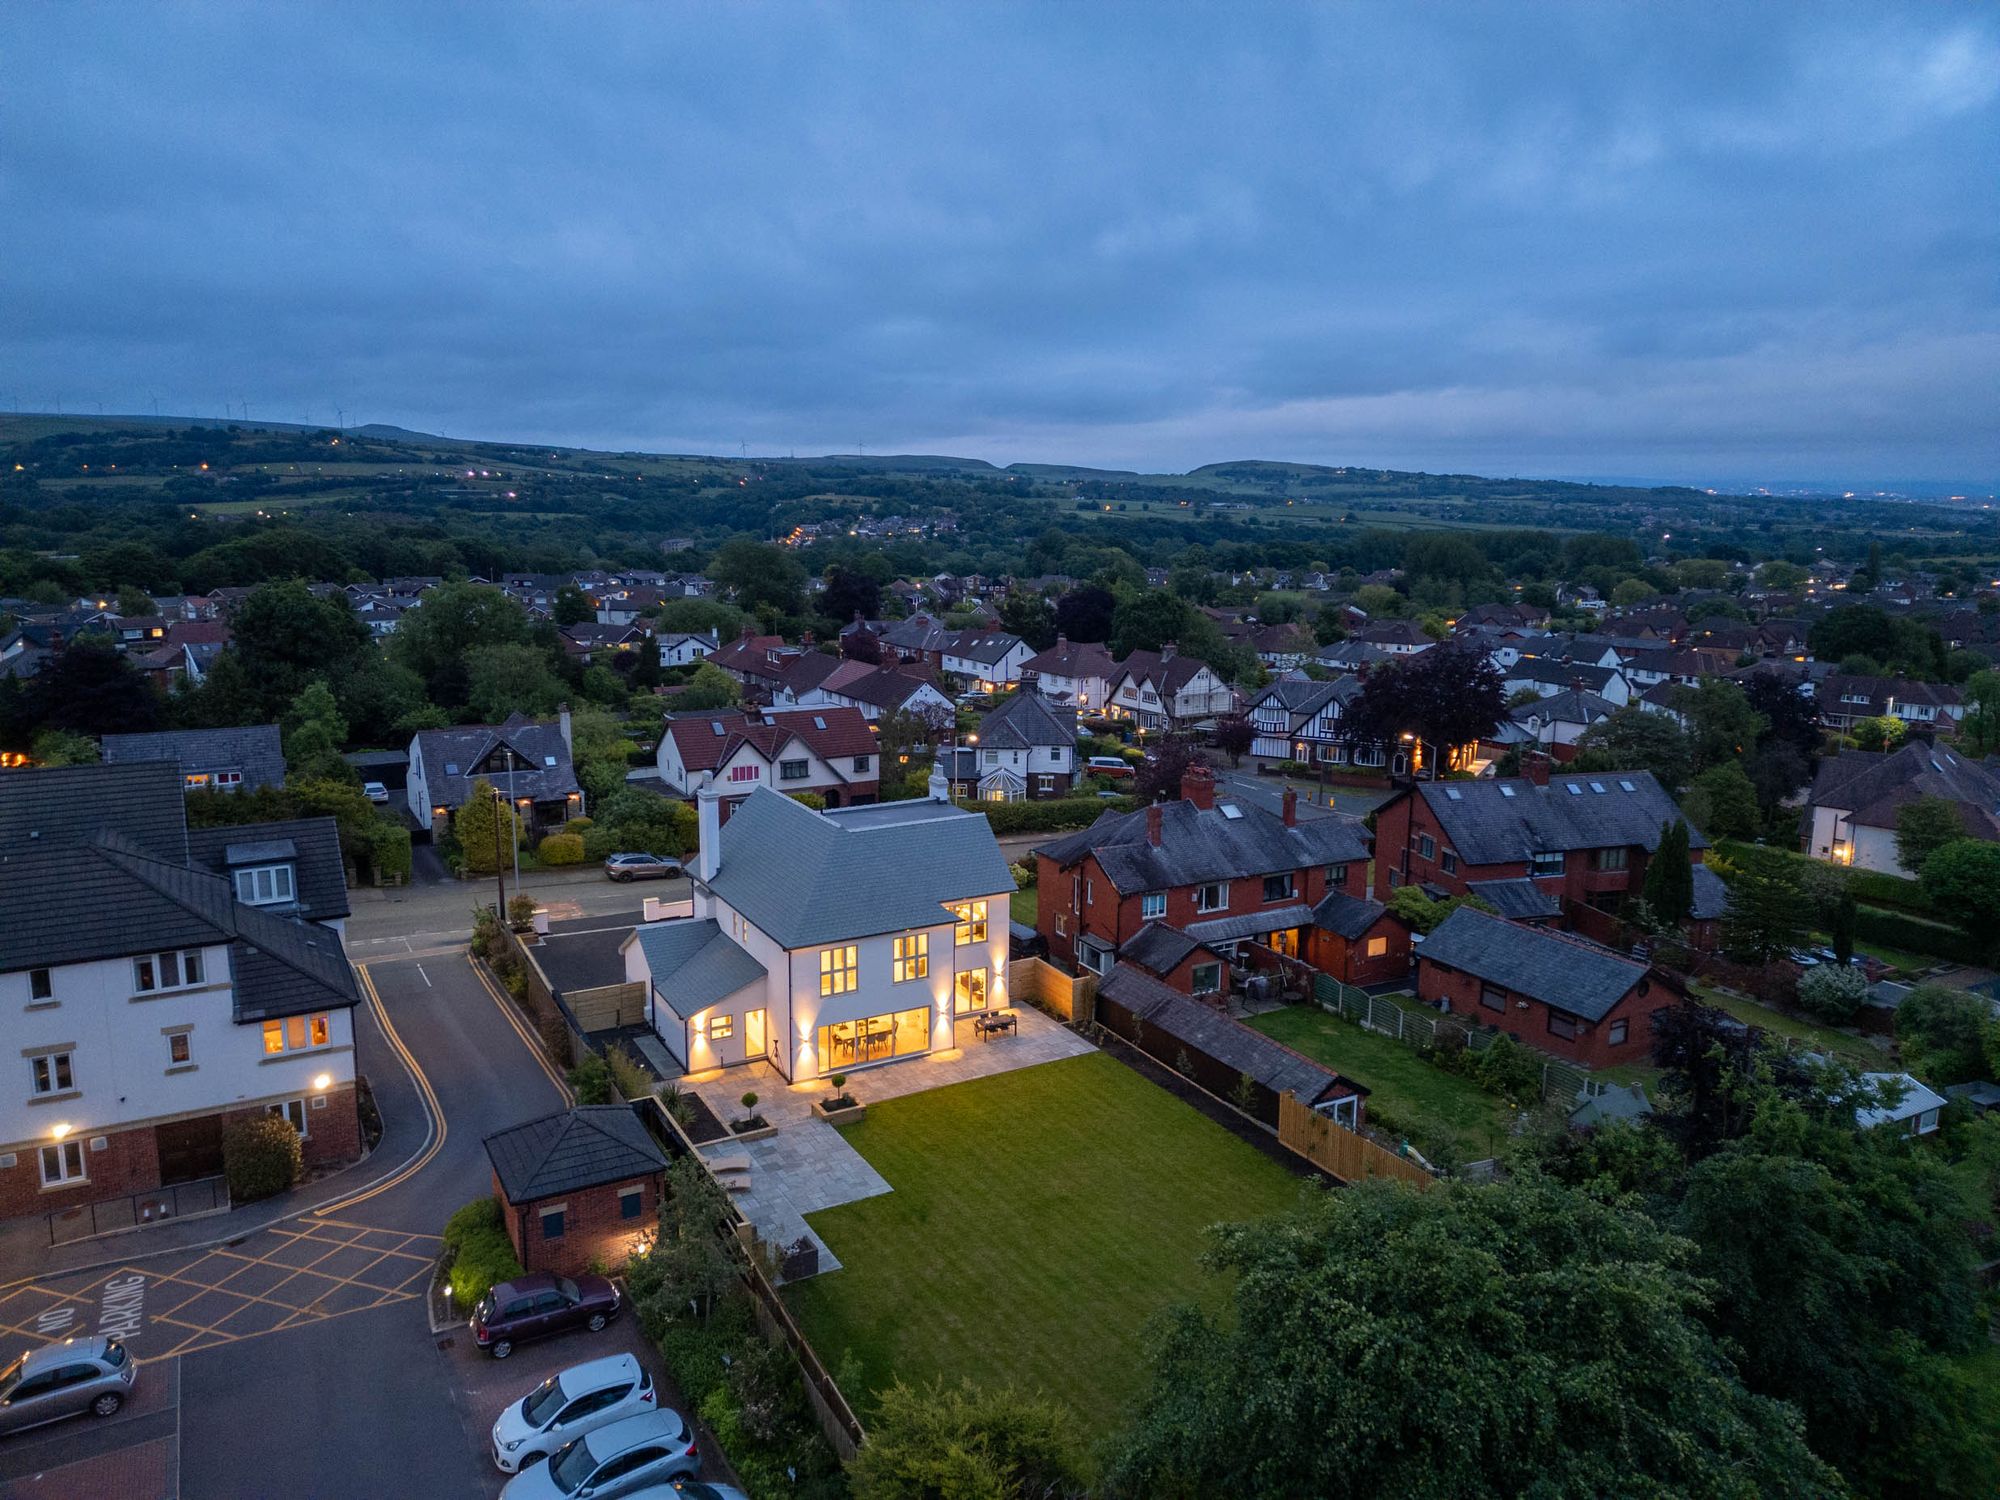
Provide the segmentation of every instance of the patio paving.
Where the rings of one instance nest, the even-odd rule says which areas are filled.
[[[708,1157],[749,1156],[750,1191],[731,1195],[762,1241],[782,1247],[807,1237],[820,1249],[819,1271],[838,1270],[841,1262],[804,1220],[805,1214],[894,1190],[828,1123],[811,1116],[811,1104],[830,1096],[831,1088],[822,1081],[790,1085],[765,1062],[689,1076],[683,1080],[724,1122],[742,1117],[741,1094],[758,1093],[757,1113],[777,1129],[775,1134],[749,1143],[725,1139],[700,1148]],[[960,1045],[914,1058],[851,1071],[847,1092],[867,1104],[1090,1052],[1091,1046],[1039,1011],[1018,1009],[1016,1034],[977,1041],[969,1019],[955,1023]]]

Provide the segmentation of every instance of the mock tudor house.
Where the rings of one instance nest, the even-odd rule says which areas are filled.
[[[1197,727],[1233,711],[1236,697],[1228,686],[1212,669],[1198,659],[1179,655],[1171,642],[1158,652],[1135,651],[1117,665],[1107,709],[1115,717],[1135,719],[1141,729],[1178,730]]]
[[[855,708],[871,723],[890,713],[912,714],[932,722],[949,723],[954,712],[951,700],[930,681],[896,669],[853,660],[839,662],[811,688],[784,696],[803,707],[842,706]]]
[[[279,726],[272,724],[233,728],[110,734],[101,737],[102,758],[107,765],[150,761],[169,761],[180,767],[187,790],[253,791],[283,784],[286,770]]]
[[[622,946],[627,981],[645,985],[648,1021],[674,1059],[691,1074],[764,1060],[792,1084],[945,1049],[971,1039],[971,1023],[1008,1003],[1009,904],[1015,883],[984,816],[950,804],[943,772],[933,770],[928,798],[817,812],[763,787],[752,792],[725,825],[721,819],[722,786],[710,780],[697,791],[700,837],[692,916],[640,926]]]
[[[1955,735],[1964,712],[1962,695],[1958,687],[1895,678],[1833,674],[1819,682],[1816,691],[1821,723],[1829,729],[1844,732],[1864,719],[1895,717],[1911,728],[1923,728],[1939,735]]]
[[[1649,771],[1622,771],[1548,776],[1546,762],[1533,762],[1526,777],[1423,782],[1398,790],[1375,811],[1375,896],[1385,902],[1399,886],[1415,884],[1440,897],[1476,893],[1509,914],[1526,914],[1531,906],[1579,930],[1608,939],[1617,933],[1616,915],[1628,896],[1641,890],[1646,866],[1666,826],[1686,819]],[[1699,865],[1708,840],[1690,826],[1691,859]]]
[[[594,1264],[621,1265],[653,1237],[668,1160],[629,1105],[575,1106],[490,1135],[484,1141],[507,1234],[525,1271],[574,1276]]]
[[[256,849],[256,862],[222,874],[185,826],[184,772],[171,760],[19,771],[0,778],[0,1005],[19,1070],[13,1089],[0,1089],[0,1217],[52,1212],[218,1175],[225,1126],[243,1117],[280,1113],[299,1131],[308,1164],[334,1166],[360,1151],[352,1011],[360,998],[337,931],[277,897],[277,886],[240,872],[278,868],[277,845],[312,846],[299,825],[243,825],[213,832]],[[323,887],[340,878],[336,851],[331,872],[294,865],[294,894],[345,912]],[[140,1220],[162,1208],[144,1199],[132,1211]]]
[[[1107,812],[1088,828],[1037,847],[1037,928],[1056,961],[1101,975],[1150,924],[1161,923],[1234,959],[1258,957],[1245,946],[1303,960],[1317,920],[1315,910],[1332,890],[1364,904],[1369,842],[1360,820],[1338,814],[1300,821],[1294,793],[1286,792],[1280,813],[1216,797],[1213,774],[1197,765],[1184,776],[1181,800],[1123,814]]]
[[[482,778],[512,802],[532,835],[555,831],[587,810],[572,761],[570,712],[565,707],[556,721],[536,721],[517,713],[498,726],[459,726],[418,732],[410,743],[406,800],[416,826],[438,832],[472,795],[475,782]]]
[[[1013,635],[996,632],[964,631],[946,633],[940,647],[939,667],[946,676],[961,683],[966,689],[981,692],[994,692],[1018,684],[1022,667],[1033,654],[1025,642]]]
[[[714,654],[721,647],[716,632],[661,632],[657,637],[660,665],[664,668],[695,664]]]
[[[1021,691],[984,717],[970,744],[943,751],[954,798],[984,801],[1013,801],[1058,798],[1069,794],[1075,778],[1077,738],[1074,710],[1056,704],[1032,691]]]
[[[826,706],[818,709],[725,711],[679,714],[667,721],[656,756],[662,782],[685,797],[692,796],[709,776],[724,790],[723,819],[760,785],[786,793],[814,792],[830,807],[861,805],[878,800],[880,772],[876,739],[862,715],[855,708]]]
[[[1052,647],[1023,661],[1019,676],[1044,696],[1077,709],[1081,713],[1102,713],[1108,701],[1113,680],[1118,674],[1118,667],[1104,646],[1094,643],[1073,643],[1060,634]]]
[[[1455,909],[1423,942],[1417,957],[1417,996],[1470,1021],[1495,1026],[1525,1044],[1591,1068],[1646,1061],[1650,1053],[1653,1015],[1682,998],[1676,981],[1669,975],[1580,937],[1516,924],[1468,906]]]
[[[1340,723],[1345,707],[1362,691],[1361,679],[1350,674],[1334,679],[1281,678],[1270,683],[1251,703],[1248,715],[1253,731],[1252,754],[1260,759],[1295,762],[1328,768],[1352,766],[1363,769],[1379,769],[1388,762],[1381,747],[1372,743],[1352,744]],[[1396,771],[1407,771],[1406,757],[1398,750]]]
[[[2000,842],[2000,775],[1945,746],[1912,741],[1889,752],[1845,751],[1822,760],[1809,795],[1804,822],[1806,852],[1816,858],[1907,877],[1913,874],[1901,865],[1896,842],[1897,821],[1902,808],[1924,797],[1944,799],[1956,808],[1968,838]]]

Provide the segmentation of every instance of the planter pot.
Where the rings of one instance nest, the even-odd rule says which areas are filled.
[[[550,916],[548,910],[544,908],[537,908],[533,914],[532,919],[532,929],[536,934],[545,935],[549,932]]]
[[[838,1126],[850,1124],[866,1118],[866,1104],[858,1102],[847,1107],[829,1108],[825,1102],[815,1101],[811,1107],[814,1116]]]
[[[732,1123],[730,1130],[730,1138],[740,1142],[745,1142],[763,1139],[775,1135],[779,1127],[769,1124],[760,1125],[754,1128],[741,1130],[736,1129]]]

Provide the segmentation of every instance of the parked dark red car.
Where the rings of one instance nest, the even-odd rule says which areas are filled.
[[[622,1297],[617,1287],[603,1277],[588,1274],[574,1279],[536,1272],[496,1285],[476,1306],[469,1324],[478,1345],[498,1360],[510,1356],[515,1344],[581,1327],[598,1332],[620,1312]]]

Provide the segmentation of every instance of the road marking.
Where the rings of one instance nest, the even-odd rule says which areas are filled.
[[[467,951],[466,959],[477,980],[556,1089],[566,1105],[574,1103],[574,1096],[566,1080],[553,1066],[539,1040],[526,1026],[509,997],[488,976],[477,960]]]
[[[427,1113],[427,1144],[400,1169],[382,1180],[351,1195],[321,1205],[311,1211],[315,1217],[322,1217],[365,1201],[408,1180],[422,1170],[441,1150],[448,1134],[448,1119],[426,1074],[393,1025],[366,964],[359,964],[354,967],[385,1036],[417,1086]]]
[[[422,964],[416,965],[417,971],[424,981],[427,988],[434,988]]]
[[[98,1334],[103,1337],[128,1340],[140,1331],[144,1315],[145,1276],[136,1274],[106,1282],[103,1289]]]

